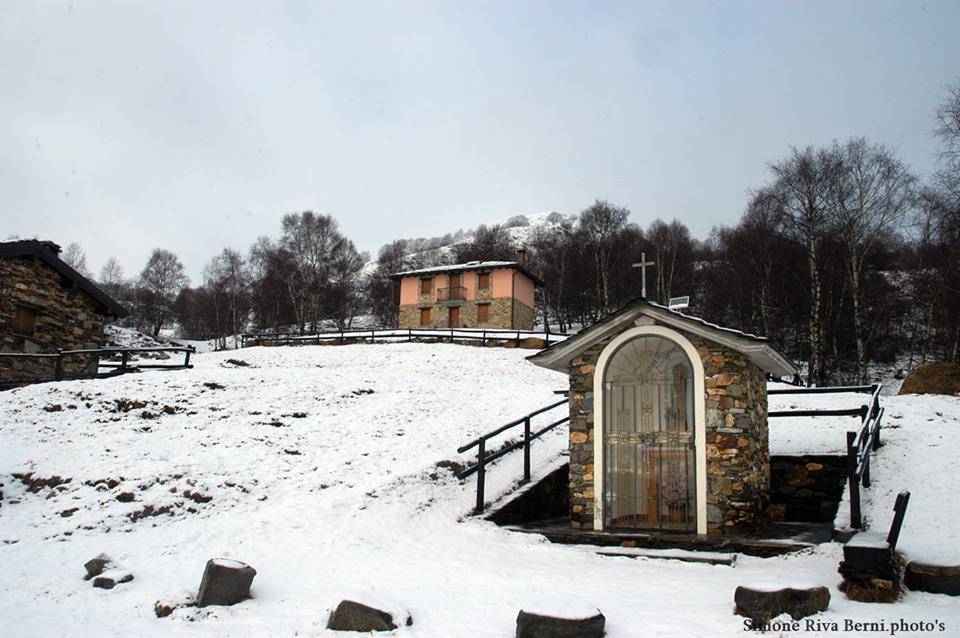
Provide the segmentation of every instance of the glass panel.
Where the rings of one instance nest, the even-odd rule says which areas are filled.
[[[693,397],[693,370],[691,362],[681,347],[671,340],[657,336],[644,336],[632,340],[621,346],[607,364],[604,381],[604,518],[606,527],[619,527],[687,530],[695,529],[695,501]]]

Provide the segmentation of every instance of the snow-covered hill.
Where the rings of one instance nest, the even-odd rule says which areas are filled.
[[[522,358],[530,352],[432,343],[330,347],[260,348],[196,355],[196,369],[95,380],[43,384],[0,393],[0,565],[0,636],[324,636],[327,611],[345,597],[389,599],[413,612],[414,625],[395,632],[413,638],[511,636],[520,606],[594,604],[607,615],[609,637],[743,635],[742,619],[731,613],[736,585],[828,585],[834,597],[822,620],[941,619],[960,629],[960,611],[949,597],[910,593],[895,607],[852,603],[836,590],[840,545],[831,544],[777,559],[739,557],[736,567],[603,557],[588,547],[555,545],[466,516],[473,500],[475,481],[458,482],[439,462],[468,460],[454,449],[477,435],[556,398],[552,391],[564,386],[565,376],[532,366]],[[250,600],[233,607],[179,607],[166,619],[154,616],[154,603],[185,604],[196,591],[205,561],[215,556],[243,560],[258,569]],[[953,453],[950,440],[938,440],[960,415],[957,400],[919,404],[889,399],[901,429],[880,452],[881,458],[898,459],[904,438],[924,427],[932,434],[920,440],[927,459]],[[83,562],[105,552],[135,578],[107,592],[83,580]],[[533,463],[540,474],[564,461],[565,433],[561,428],[535,444]],[[487,493],[495,497],[520,475],[522,456],[514,453],[490,470]],[[945,421],[931,429],[927,409],[943,412]],[[909,478],[910,464],[900,464],[896,484]],[[911,548],[910,512],[901,547]],[[935,495],[944,507],[956,507],[955,498]],[[884,486],[880,462],[874,470],[875,485]]]
[[[576,215],[566,215],[555,212],[526,215],[519,215],[491,221],[487,226],[499,225],[505,228],[514,246],[519,247],[527,245],[535,233],[553,230],[565,224],[575,225],[577,221]],[[441,236],[427,238],[423,237],[405,239],[405,254],[427,264],[440,263],[448,261],[455,245],[472,241],[476,228],[465,230],[461,229]],[[375,254],[373,259],[365,265],[364,272],[372,272],[376,265]]]

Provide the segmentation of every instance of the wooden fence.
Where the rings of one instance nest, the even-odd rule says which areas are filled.
[[[104,378],[134,371],[150,369],[180,369],[193,368],[189,358],[195,351],[194,346],[169,346],[165,347],[135,348],[103,348],[68,350],[60,350],[50,353],[12,353],[0,352],[0,361],[20,358],[28,359],[51,360],[53,364],[49,378],[39,378],[35,376],[4,379],[0,380],[0,389],[47,381],[57,381],[80,378]],[[155,363],[144,363],[140,360],[131,360],[131,355],[154,352],[175,352],[184,354],[182,363],[163,364]],[[70,374],[64,364],[64,360],[73,357],[87,357],[91,359],[89,366],[95,361],[97,365],[97,373],[91,373]],[[111,357],[106,361],[101,361],[100,357]],[[107,368],[109,372],[100,372],[100,368]],[[147,361],[156,361],[154,358]]]
[[[547,345],[567,339],[570,335],[566,333],[556,333],[516,330],[464,328],[445,329],[383,329],[328,331],[305,334],[293,333],[252,333],[240,335],[241,347],[252,345],[319,345],[323,343],[335,343],[342,344],[363,342],[367,343],[384,342],[388,343],[422,341],[475,342],[485,345],[489,342],[512,341],[518,342],[528,339],[540,339]]]
[[[850,524],[852,528],[859,529],[863,527],[860,493],[860,486],[869,488],[871,483],[870,468],[871,454],[881,446],[881,424],[884,410],[880,405],[879,397],[882,386],[878,384],[864,386],[848,386],[772,389],[768,390],[769,395],[848,393],[870,393],[870,400],[858,408],[842,409],[770,411],[768,417],[791,417],[842,416],[859,417],[861,421],[859,431],[847,431],[845,445],[847,460],[848,490],[850,499]]]

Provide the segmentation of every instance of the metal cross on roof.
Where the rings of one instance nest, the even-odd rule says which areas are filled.
[[[632,264],[632,268],[641,268],[642,292],[642,296],[645,300],[647,296],[646,287],[646,267],[655,265],[654,261],[646,262],[646,252],[641,252],[641,262]]]

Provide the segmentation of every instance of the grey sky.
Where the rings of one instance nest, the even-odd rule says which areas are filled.
[[[140,270],[151,247],[162,246],[179,253],[192,277],[225,245],[245,250],[259,234],[277,235],[282,214],[309,209],[334,215],[360,249],[372,252],[393,238],[435,235],[522,213],[577,212],[598,196],[629,207],[636,223],[677,216],[701,238],[715,225],[737,221],[749,190],[765,179],[765,165],[795,146],[860,135],[891,146],[922,175],[933,163],[932,113],[945,85],[960,76],[960,2],[758,2],[674,3],[446,2],[15,2],[0,3],[0,238],[15,234],[81,243],[95,272],[110,255],[118,256],[129,276]]]

